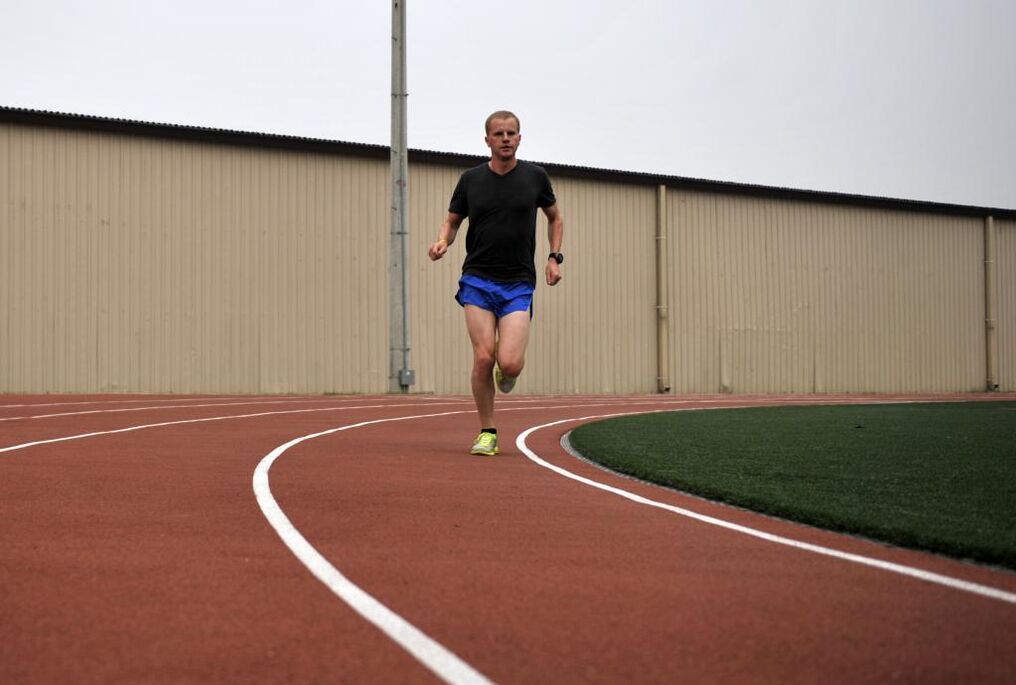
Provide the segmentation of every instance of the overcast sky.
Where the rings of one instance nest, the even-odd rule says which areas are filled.
[[[590,0],[408,0],[409,146],[418,149],[484,154],[482,121],[491,110],[507,108],[520,114],[523,136],[520,157],[532,160],[775,186],[1016,209],[1016,0],[633,0],[611,2]],[[134,0],[0,0],[0,105],[239,130],[382,144],[389,144],[391,4],[382,0],[197,1],[141,2]]]

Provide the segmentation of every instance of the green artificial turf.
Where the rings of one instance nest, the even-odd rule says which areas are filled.
[[[610,419],[582,426],[571,433],[571,443],[581,454],[614,470],[674,488],[770,514],[902,545],[1016,568],[1016,402],[1001,402],[769,407],[660,413]]]

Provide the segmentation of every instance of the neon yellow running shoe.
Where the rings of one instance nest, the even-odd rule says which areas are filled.
[[[492,456],[498,454],[497,439],[496,434],[487,432],[480,432],[475,440],[470,454],[477,455]]]
[[[502,393],[510,393],[516,384],[517,378],[505,375],[501,370],[499,366],[495,366],[495,382]]]

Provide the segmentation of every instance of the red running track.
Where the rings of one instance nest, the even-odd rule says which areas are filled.
[[[786,403],[937,400],[984,396],[578,397],[500,397],[501,455],[487,459],[466,454],[475,430],[471,401],[461,397],[7,397],[0,405],[0,683],[379,682],[619,683],[730,682],[1012,682],[1016,668],[1016,574],[786,523],[615,476],[568,455],[559,441],[582,417],[627,412]],[[650,500],[746,528],[734,529],[622,497],[555,472],[537,461]],[[531,428],[566,421],[529,432],[521,452],[514,439]]]

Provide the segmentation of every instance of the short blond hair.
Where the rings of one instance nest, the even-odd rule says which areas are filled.
[[[521,131],[521,126],[519,118],[513,112],[505,110],[499,110],[489,115],[485,122],[485,134],[489,135],[491,122],[495,119],[506,119],[511,118],[515,120],[517,128]]]

